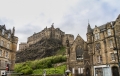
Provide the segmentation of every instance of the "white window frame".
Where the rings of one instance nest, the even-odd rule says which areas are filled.
[[[111,29],[108,29],[107,32],[108,36],[109,36],[113,35],[111,33]]]

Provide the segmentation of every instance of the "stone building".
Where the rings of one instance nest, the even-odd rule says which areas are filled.
[[[12,30],[9,29],[8,31],[5,26],[6,25],[0,25],[0,75],[1,76],[1,74],[3,74],[6,70],[6,69],[10,71],[13,71],[14,69],[16,53],[18,38],[19,37],[14,36],[15,32],[15,30],[14,26]]]
[[[119,76],[120,66],[120,33],[120,14],[115,21],[107,22],[106,24],[99,26],[95,25],[94,29],[93,27],[92,29],[90,25],[88,22],[87,35],[87,41],[85,41],[78,35],[71,46],[67,47],[67,56],[68,60],[67,64],[69,68],[68,68],[71,72],[73,76],[77,76],[81,75],[86,76]]]
[[[23,43],[19,44],[20,48],[19,46],[19,51],[24,50],[24,49],[29,47],[30,45],[34,44],[42,39],[46,39],[53,38],[60,40],[62,43],[62,44],[66,46],[66,38],[68,38],[70,42],[70,44],[72,44],[74,40],[74,36],[71,34],[64,34],[66,33],[62,31],[58,28],[54,28],[54,24],[52,24],[50,28],[47,28],[47,27],[42,30],[41,32],[35,33],[31,36],[29,37],[28,38],[26,43]]]

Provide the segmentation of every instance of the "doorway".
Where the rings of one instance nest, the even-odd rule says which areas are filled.
[[[112,72],[113,76],[119,76],[119,74],[118,67],[114,66],[112,68]]]
[[[88,67],[86,70],[86,76],[90,76],[90,69]]]

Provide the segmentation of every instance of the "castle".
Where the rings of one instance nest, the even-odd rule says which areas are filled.
[[[64,34],[66,33],[62,31],[58,28],[54,28],[54,24],[52,24],[50,28],[47,28],[47,27],[42,30],[41,32],[36,33],[35,32],[32,36],[28,37],[26,44],[25,42],[20,43],[19,46],[19,51],[25,50],[24,49],[29,47],[30,45],[34,44],[42,39],[47,39],[52,38],[57,39],[61,41],[63,46],[66,46],[66,40],[68,37],[70,44],[72,44],[74,40],[74,36],[71,34]]]

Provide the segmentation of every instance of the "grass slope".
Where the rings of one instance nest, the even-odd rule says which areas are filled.
[[[63,74],[66,68],[66,66],[67,65],[63,64],[59,66],[58,67],[58,63],[61,63],[66,62],[66,56],[62,55],[58,55],[60,56],[54,56],[48,57],[38,60],[33,61],[29,61],[21,63],[17,63],[15,66],[15,70],[17,73],[30,74],[43,74],[43,70],[46,70],[46,73],[49,74]]]

